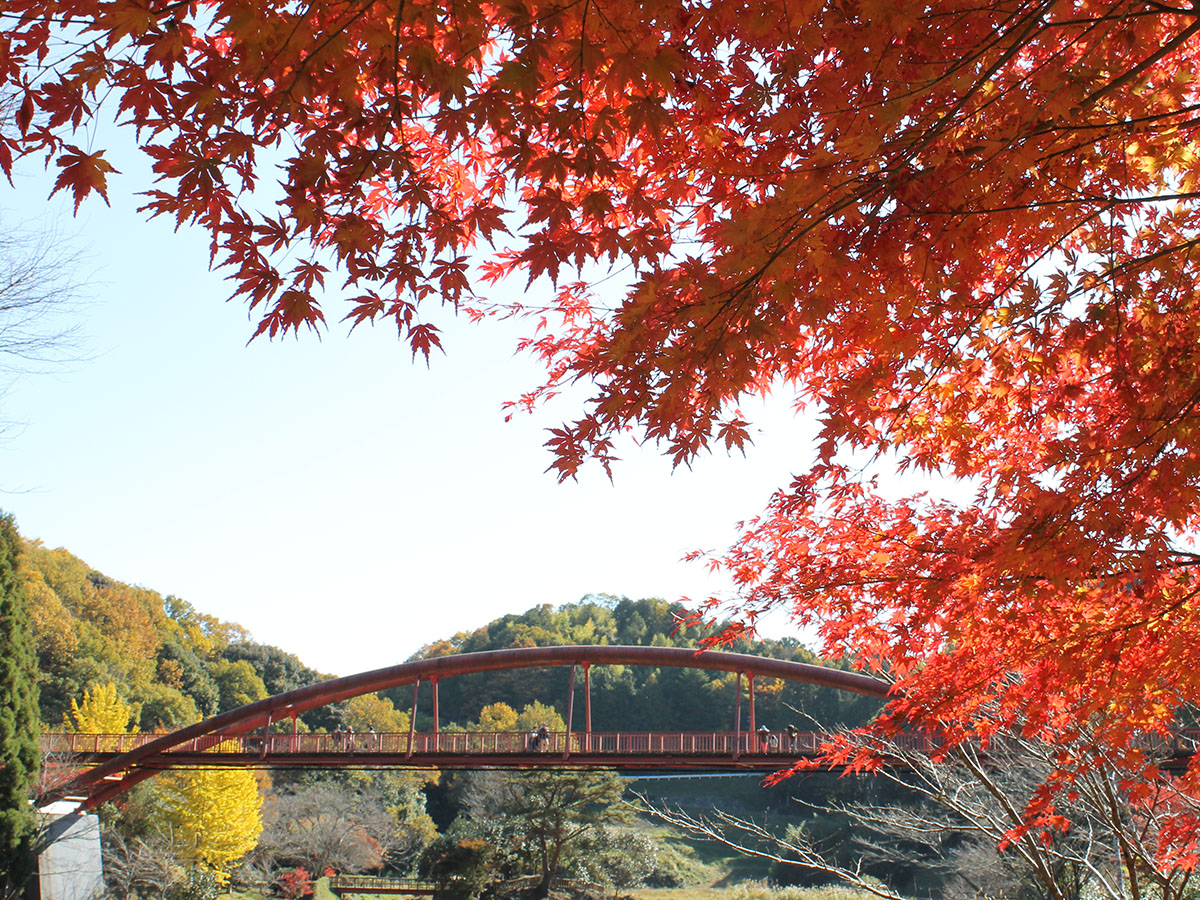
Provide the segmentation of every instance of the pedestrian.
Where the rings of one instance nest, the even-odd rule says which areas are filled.
[[[770,738],[770,731],[765,724],[756,729],[759,737],[761,752],[767,752]]]
[[[550,733],[546,724],[542,724],[538,730],[539,745],[543,750],[549,747]]]
[[[798,730],[794,724],[789,724],[787,727],[788,741],[788,750],[794,752],[797,750],[798,740]]]

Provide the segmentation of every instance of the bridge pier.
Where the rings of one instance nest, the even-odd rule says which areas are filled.
[[[104,895],[99,818],[94,814],[81,812],[73,802],[56,802],[40,809],[38,815],[43,836],[39,841],[40,851],[37,855],[35,874],[27,886],[25,900],[97,900]]]

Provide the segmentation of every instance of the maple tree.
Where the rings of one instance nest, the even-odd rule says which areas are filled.
[[[950,740],[1013,725],[1051,740],[1074,740],[1081,725],[1137,768],[1136,735],[1169,727],[1179,706],[1200,700],[1200,623],[1195,578],[1200,458],[1197,288],[1197,7],[1164,0],[932,0],[736,0],[732,2],[597,0],[339,0],[320,4],[259,0],[9,0],[0,14],[0,87],[19,92],[18,132],[0,137],[0,168],[35,154],[60,171],[54,190],[107,196],[114,167],[86,136],[101,115],[132,125],[159,181],[146,192],[146,213],[205,228],[238,296],[259,316],[256,336],[319,328],[335,304],[350,323],[389,322],[425,358],[438,346],[437,301],[477,317],[531,313],[534,332],[522,346],[546,363],[547,380],[513,405],[533,407],[578,380],[595,386],[583,412],[550,436],[558,473],[569,478],[590,458],[608,469],[627,429],[662,446],[678,465],[711,447],[742,448],[750,432],[738,401],[756,393],[785,391],[820,421],[815,454],[716,564],[733,574],[746,627],[765,609],[784,605],[835,654],[850,653],[900,680],[892,721],[935,723]],[[893,470],[935,474],[964,484],[971,503],[895,491],[879,475]],[[551,279],[557,288],[543,309],[500,300],[490,286],[507,276]],[[599,286],[608,264],[619,267],[628,287]]]

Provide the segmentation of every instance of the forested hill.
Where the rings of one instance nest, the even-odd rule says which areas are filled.
[[[679,627],[686,613],[683,606],[660,599],[633,600],[606,595],[593,595],[563,606],[541,605],[520,614],[508,614],[477,630],[425,646],[414,658],[518,647],[601,644],[695,647],[704,635],[699,629]],[[640,730],[721,731],[733,729],[736,674],[676,668],[597,666],[591,668],[593,727],[596,731]],[[477,722],[484,707],[500,702],[518,710],[535,701],[551,704],[561,715],[566,713],[570,671],[562,668],[492,672],[443,680],[439,686],[440,719],[463,725]],[[769,679],[755,679],[757,720],[772,727],[866,723],[879,708],[879,702],[867,697]],[[728,650],[807,663],[821,662],[794,639],[735,642]],[[391,693],[394,703],[408,705],[410,694],[398,689]],[[582,716],[582,686],[577,684],[576,715]],[[742,711],[745,726],[748,706],[743,700]],[[418,725],[427,724],[418,712]]]
[[[133,706],[140,730],[173,729],[212,714],[327,677],[304,665],[296,656],[278,648],[255,643],[244,628],[200,612],[181,599],[110,579],[64,549],[49,549],[35,541],[25,541],[22,572],[31,610],[38,657],[41,716],[46,730],[60,729],[73,701],[80,702],[86,690],[112,683],[121,699]],[[319,715],[311,724],[320,725]]]
[[[244,628],[201,612],[182,599],[112,580],[65,550],[26,541],[22,564],[37,644],[41,714],[46,730],[61,729],[73,701],[80,702],[87,690],[113,683],[119,697],[134,708],[140,730],[172,729],[260,698],[328,678],[283,649],[255,642]],[[607,596],[593,596],[560,607],[540,606],[424,647],[414,658],[501,648],[569,644],[620,644],[695,647],[699,633],[677,628],[682,606],[657,599],[631,600]],[[734,675],[691,670],[597,666],[591,670],[594,729],[727,730],[733,726]],[[440,684],[441,727],[479,727],[483,708],[498,703],[520,712],[535,702],[551,705],[559,716],[565,715],[568,671],[557,667],[445,679]],[[756,684],[758,720],[774,727],[810,724],[805,715],[821,723],[861,723],[878,708],[874,700],[825,690],[760,680]],[[310,711],[304,715],[304,727],[330,731],[338,725],[385,730],[406,727],[411,691],[405,688],[385,697]],[[783,640],[733,646],[738,651],[808,662],[816,660],[795,641]],[[429,699],[422,699],[417,727],[429,728]],[[575,704],[581,722],[582,693]]]

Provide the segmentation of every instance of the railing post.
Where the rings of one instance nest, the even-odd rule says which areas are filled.
[[[406,758],[411,758],[414,750],[414,742],[415,724],[417,712],[418,698],[418,692],[421,679],[419,674],[414,682],[412,704],[410,716],[410,724],[407,749]]]
[[[739,671],[737,675],[735,701],[735,738],[733,752],[733,758],[738,760],[741,740],[741,708],[742,686],[743,673]]]
[[[573,663],[570,668],[568,695],[568,702],[566,722],[566,736],[565,747],[563,753],[563,759],[569,758],[571,747],[573,715],[576,669],[576,665]]]

